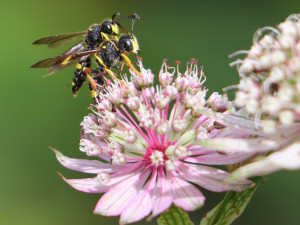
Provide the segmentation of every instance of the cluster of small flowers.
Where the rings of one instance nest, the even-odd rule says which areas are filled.
[[[294,170],[300,168],[300,143],[299,139],[300,131],[300,27],[300,14],[295,14],[288,17],[285,22],[278,25],[278,29],[267,27],[261,29],[257,31],[254,37],[254,43],[249,51],[240,51],[235,54],[247,53],[247,57],[243,60],[238,60],[232,64],[239,64],[239,73],[241,78],[236,95],[235,104],[254,116],[254,125],[258,131],[260,138],[254,138],[241,141],[248,146],[246,151],[240,149],[234,152],[254,152],[262,154],[256,161],[240,168],[233,173],[232,177],[239,178],[266,174],[283,169]],[[249,118],[243,122],[244,124],[249,123]],[[267,34],[262,34],[267,31],[272,31]],[[262,156],[274,151],[274,153]],[[259,134],[259,130],[263,132]]]
[[[290,126],[300,119],[300,27],[300,14],[298,15],[292,15],[286,19],[286,21],[278,25],[278,29],[267,27],[258,30],[254,37],[254,42],[245,59],[237,62],[241,63],[239,70],[241,78],[236,95],[235,104],[240,107],[244,107],[246,111],[252,114],[256,114],[255,118],[258,126],[263,129],[265,133],[271,134],[277,132],[280,127],[285,126]],[[271,31],[267,34],[263,35],[266,31]]]
[[[120,216],[120,223],[124,224],[133,222],[142,219],[151,213],[151,218],[161,213],[170,207],[172,203],[187,211],[191,211],[203,206],[205,198],[201,192],[194,184],[198,185],[209,190],[218,192],[230,190],[241,191],[251,186],[253,182],[243,179],[227,181],[230,173],[207,165],[229,165],[241,162],[253,155],[253,153],[221,154],[209,147],[211,140],[224,137],[243,138],[249,136],[245,131],[227,127],[206,115],[202,112],[215,112],[223,115],[236,113],[227,97],[214,93],[206,100],[207,89],[202,86],[205,78],[202,70],[198,71],[197,61],[193,59],[189,63],[184,74],[179,72],[179,61],[176,67],[169,67],[165,60],[159,73],[159,85],[153,86],[154,76],[150,70],[144,68],[141,60],[138,61],[142,77],[137,76],[131,71],[131,79],[122,78],[126,87],[117,83],[112,83],[102,92],[93,108],[94,113],[86,116],[81,124],[82,130],[82,137],[80,143],[80,150],[90,156],[97,157],[101,160],[72,159],[67,157],[55,150],[57,157],[61,164],[70,169],[82,172],[96,174],[96,177],[83,179],[63,179],[74,188],[83,192],[96,193],[105,193],[96,205],[94,213],[109,216]]]

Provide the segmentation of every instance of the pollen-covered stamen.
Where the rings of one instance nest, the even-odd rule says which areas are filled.
[[[97,104],[96,105],[96,109],[101,112],[101,111],[110,110],[112,109],[112,106],[109,100],[105,98],[104,99],[100,99],[102,100]]]
[[[185,157],[192,154],[191,153],[191,152],[187,150],[187,147],[185,146],[176,146],[174,150],[174,154],[177,158],[181,158]]]
[[[140,101],[138,97],[137,96],[133,96],[128,98],[126,103],[129,108],[133,111],[137,111],[138,110],[140,105]]]
[[[117,165],[121,165],[126,163],[126,158],[124,154],[120,152],[116,151],[115,151],[111,157],[112,163],[113,164]]]
[[[110,178],[110,174],[102,172],[102,173],[97,174],[97,178],[96,176],[97,181],[101,184],[107,184],[109,182]]]
[[[170,159],[169,159],[165,161],[165,166],[166,170],[171,171],[175,171],[176,169],[176,162],[174,160]]]
[[[139,113],[140,126],[147,128],[151,128],[154,124],[154,117],[153,110],[152,108],[148,109],[147,109],[145,105],[140,105],[140,115]]]
[[[134,76],[133,83],[136,88],[136,89],[140,90],[146,87],[152,86],[154,79],[154,74],[152,74],[151,70],[147,69],[147,70],[144,68],[141,61],[139,61],[139,64],[142,76]]]
[[[102,148],[90,141],[91,140],[85,139],[81,139],[80,142],[80,148],[79,146],[80,151],[84,152],[88,155],[86,156],[98,156],[102,154],[103,152]]]
[[[135,143],[137,139],[137,135],[133,130],[129,129],[130,130],[126,130],[124,133],[124,141],[128,142],[129,143]]]
[[[294,113],[292,111],[288,110],[284,110],[280,112],[279,117],[280,122],[284,125],[292,125],[294,121]]]
[[[84,119],[81,123],[80,126],[81,126],[83,130],[85,130],[86,133],[92,133],[96,136],[99,136],[99,130],[102,128],[95,122],[94,117],[95,119],[95,116],[91,114],[89,115],[84,117]]]
[[[119,152],[123,152],[124,150],[123,144],[122,146],[120,143],[113,141],[111,141],[109,145],[110,149],[110,151],[115,152],[115,151]]]
[[[169,100],[174,100],[177,96],[178,95],[178,91],[176,87],[173,85],[169,85],[165,87],[164,90],[164,95],[169,97],[171,99]]]
[[[228,98],[226,94],[225,95],[221,95],[216,92],[215,92],[211,94],[211,95],[207,101],[208,105],[215,111],[219,112],[223,112],[232,107],[232,104],[229,100],[228,102]]]
[[[161,151],[157,150],[155,150],[150,156],[151,161],[152,165],[157,165],[155,166],[164,165],[164,155]]]
[[[164,62],[159,73],[159,81],[162,86],[167,86],[171,84],[173,80],[174,77],[175,69],[176,68],[172,67],[171,68],[167,66],[166,62]],[[167,70],[172,69],[174,70],[171,73]]]
[[[172,126],[173,131],[177,132],[181,132],[182,131],[186,128],[187,124],[187,121],[184,119],[175,119],[174,121],[173,119]]]
[[[167,96],[166,96],[160,92],[157,92],[155,95],[155,99],[156,105],[158,108],[162,110],[163,109],[169,104],[171,99]]]
[[[102,117],[102,122],[107,125],[107,126],[112,127],[116,126],[117,122],[117,119],[115,113],[109,111],[105,111],[104,114],[103,119]]]
[[[157,123],[156,122],[155,130],[157,134],[161,135],[166,133],[168,129],[168,125],[167,121],[162,120],[160,121]]]
[[[276,132],[277,125],[275,121],[273,120],[262,120],[261,122],[261,126],[264,132],[270,134],[272,134]]]
[[[189,85],[189,80],[186,79],[186,77],[178,76],[177,77],[175,80],[175,86],[178,90],[180,92],[184,91]]]
[[[209,138],[207,128],[201,125],[197,128],[196,135],[195,139],[198,140],[204,140]]]

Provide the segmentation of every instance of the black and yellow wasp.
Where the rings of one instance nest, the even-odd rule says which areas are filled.
[[[132,18],[131,30],[133,33],[133,27],[135,20],[141,18],[136,14],[121,18],[117,20],[113,19],[120,13],[115,13],[112,18],[103,22],[102,24],[94,25],[87,31],[64,34],[46,37],[33,42],[33,44],[46,44],[51,48],[57,47],[72,40],[77,37],[85,35],[85,39],[72,47],[58,56],[41,60],[30,67],[33,68],[47,68],[50,73],[45,76],[47,76],[70,65],[77,63],[72,85],[73,96],[76,97],[77,93],[84,81],[88,78],[90,82],[90,86],[96,91],[97,87],[96,81],[100,79],[91,79],[89,73],[93,73],[95,78],[99,75],[100,72],[106,72],[114,78],[116,78],[114,74],[110,69],[112,67],[116,67],[116,63],[124,59],[122,66],[125,64],[139,75],[127,56],[124,54],[133,53],[139,53],[139,47],[136,39],[132,32],[130,35],[118,22],[120,19]],[[99,66],[99,68],[95,70],[90,68],[91,66],[91,56],[94,55]],[[119,26],[125,33],[119,37]]]

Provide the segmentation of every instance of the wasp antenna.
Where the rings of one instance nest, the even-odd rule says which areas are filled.
[[[116,21],[114,21],[127,35],[128,33],[128,31],[120,25],[121,24]]]
[[[133,33],[133,29],[134,25],[136,19],[140,19],[140,16],[139,15],[135,13],[132,17],[133,18],[131,26],[131,33]]]
[[[114,13],[112,17],[112,20],[113,22],[115,17],[120,15],[120,12],[115,12],[117,13]]]

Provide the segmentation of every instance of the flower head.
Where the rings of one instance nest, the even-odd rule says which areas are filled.
[[[239,71],[241,78],[236,95],[235,102],[237,106],[242,107],[251,114],[256,114],[257,125],[261,127],[266,133],[275,133],[279,127],[291,125],[300,118],[300,14],[288,17],[286,21],[278,25],[278,29],[269,27],[263,28],[257,31],[254,37],[254,43],[244,60],[240,61]],[[270,33],[264,35],[262,34],[269,29]]]
[[[225,96],[221,96],[215,93],[206,100],[207,90],[202,86],[205,79],[203,71],[199,71],[195,60],[191,60],[186,69],[185,73],[181,74],[178,68],[170,68],[165,61],[159,73],[159,85],[153,85],[154,76],[151,71],[144,68],[141,61],[138,62],[142,77],[138,77],[132,72],[131,79],[123,81],[126,86],[114,84],[100,94],[94,106],[94,113],[86,116],[81,124],[82,130],[82,138],[80,142],[80,150],[86,152],[87,156],[96,156],[100,160],[71,159],[56,151],[57,157],[61,164],[68,168],[82,172],[96,174],[95,177],[83,179],[63,179],[74,188],[83,192],[96,193],[105,193],[100,199],[95,208],[94,213],[107,216],[120,216],[120,224],[131,223],[142,219],[150,214],[150,218],[154,217],[170,207],[172,203],[187,211],[191,211],[203,206],[205,198],[195,184],[209,190],[218,192],[230,190],[241,191],[250,186],[253,182],[246,180],[240,180],[229,182],[225,182],[230,173],[207,165],[226,165],[240,162],[253,155],[252,153],[240,154],[220,154],[215,150],[204,147],[208,140],[212,140],[221,137],[245,137],[247,133],[226,128],[202,113],[202,111],[217,111],[224,115],[234,111],[231,104]],[[118,98],[114,97],[118,92]]]
[[[300,14],[295,14],[290,16],[282,23],[277,26],[277,28],[267,27],[258,30],[254,36],[254,42],[250,50],[245,52],[248,55],[242,60],[237,60],[234,64],[239,64],[240,81],[236,95],[235,101],[236,105],[242,108],[250,114],[254,115],[253,134],[259,135],[265,138],[250,139],[241,141],[248,146],[235,152],[254,152],[264,154],[259,156],[255,162],[240,168],[233,174],[232,178],[238,178],[266,174],[282,169],[300,169],[300,143],[299,139],[300,129],[300,125],[299,121],[300,117]],[[265,157],[266,152],[275,151],[275,152]],[[251,124],[248,118],[246,123]]]

